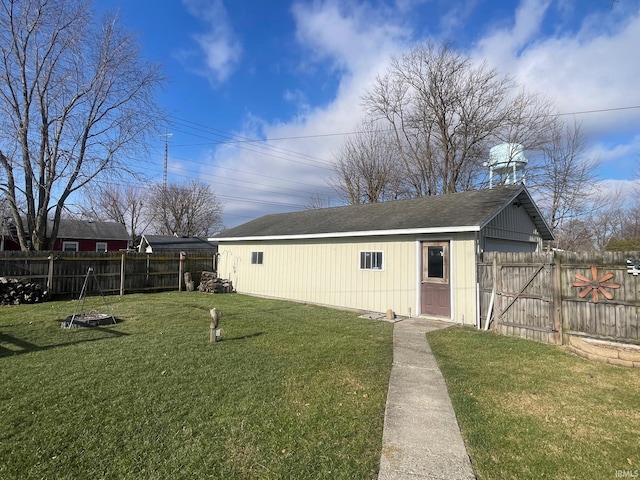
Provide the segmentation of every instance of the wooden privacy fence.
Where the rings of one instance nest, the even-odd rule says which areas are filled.
[[[193,253],[187,254],[181,261],[179,253],[161,254],[146,254],[111,252],[107,253],[89,252],[27,252],[8,251],[0,253],[0,276],[23,279],[39,283],[49,291],[52,296],[72,297],[79,295],[90,268],[92,268],[101,290],[104,294],[119,294],[179,289],[185,272],[189,272],[197,286],[202,271],[216,271],[217,259],[216,254],[206,253],[201,254]],[[87,283],[89,294],[98,290],[92,275]]]
[[[568,343],[569,336],[575,336],[640,344],[640,269],[634,267],[640,257],[639,253],[610,252],[594,254],[583,254],[564,252],[536,253],[499,253],[491,252],[482,254],[478,267],[480,318],[482,328],[486,327],[488,316],[491,320],[491,328],[505,335],[516,336],[551,344]]]

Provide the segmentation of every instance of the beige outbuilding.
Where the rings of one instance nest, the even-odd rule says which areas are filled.
[[[542,250],[545,242],[554,239],[525,185],[511,185],[498,188],[403,200],[267,215],[223,232],[209,241],[218,243],[218,274],[232,280],[237,292],[380,313],[390,311],[403,316],[433,316],[465,324],[475,324],[478,317],[477,260],[482,251],[534,252]]]

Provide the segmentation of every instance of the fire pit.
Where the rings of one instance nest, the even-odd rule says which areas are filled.
[[[91,312],[87,313],[83,313],[69,316],[60,324],[61,328],[97,327],[97,326],[116,323],[115,317],[110,314],[107,314],[95,312]]]

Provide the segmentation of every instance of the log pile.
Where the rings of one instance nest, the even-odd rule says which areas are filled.
[[[37,303],[42,302],[46,297],[46,291],[37,283],[24,281],[14,278],[0,277],[0,305],[15,305]]]
[[[216,272],[209,272],[203,271],[201,277],[200,283],[198,287],[198,291],[206,293],[234,293],[233,286],[231,280],[218,278]]]

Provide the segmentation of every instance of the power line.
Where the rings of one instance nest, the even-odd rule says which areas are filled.
[[[190,129],[189,124],[202,127],[197,130],[227,139],[209,143],[205,145],[231,145],[244,150],[302,164],[302,165],[330,170],[332,168],[301,161],[305,159],[325,162],[325,160],[313,156],[271,145],[267,142],[320,138],[353,135],[365,132],[358,131],[344,132],[333,132],[317,134],[259,139],[252,139],[236,135],[189,121],[177,119]],[[264,206],[296,208],[305,208],[302,204],[253,199],[231,195],[216,194],[217,198],[234,202]],[[634,110],[640,109],[640,105],[627,106],[559,113],[555,116],[584,115]],[[287,190],[291,192],[306,193],[302,191],[273,185],[245,181],[245,183],[257,186],[271,187],[275,190],[268,191],[243,185],[246,189],[268,194],[275,194],[282,190]],[[316,188],[318,186],[284,178],[268,176],[256,173],[215,165],[215,168],[224,169],[250,175],[254,175]],[[171,134],[165,134],[165,149],[164,182],[166,186],[168,155],[168,139]],[[201,176],[225,178],[218,175],[210,174],[192,170],[184,170]],[[254,217],[245,215],[226,213],[226,216],[249,218]],[[239,146],[236,144],[250,144],[259,148],[258,150]],[[207,139],[209,138],[186,131],[180,130],[178,131],[190,135]],[[199,146],[204,144],[182,144],[175,147]],[[305,199],[304,195],[297,195],[289,193],[282,194]],[[173,157],[177,160],[189,162],[196,161]],[[123,184],[139,186],[130,182],[119,182]],[[108,185],[109,182],[95,181],[99,184]],[[186,178],[193,178],[188,175],[174,174]],[[241,186],[225,183],[220,184],[235,187]],[[154,165],[152,162],[140,160],[142,162]],[[156,169],[150,168],[147,170],[156,171]],[[202,129],[204,128],[211,130],[211,132]]]
[[[603,113],[615,111],[620,111],[636,109],[640,109],[640,105],[635,105],[637,106],[616,107],[603,109],[599,109],[583,111],[572,112],[564,113],[559,113],[558,116],[579,115],[586,114],[599,113]]]
[[[280,181],[284,181],[295,184],[315,188],[318,186],[316,185],[280,177],[275,177],[254,172],[249,172],[245,170],[236,169],[219,165],[215,165],[215,168],[244,174],[249,175],[258,176],[262,178],[267,178],[276,180]],[[182,159],[183,161],[190,162],[195,162],[191,160]],[[264,185],[263,183],[258,185]],[[214,174],[210,176],[215,176]]]
[[[192,125],[198,127],[197,130],[217,136],[225,139],[203,144],[182,144],[174,146],[179,147],[206,145],[234,145],[245,143],[254,145],[262,150],[239,147],[235,147],[252,152],[302,164],[306,166],[315,167],[331,170],[331,168],[302,161],[298,161],[294,158],[286,158],[291,156],[301,159],[323,160],[317,157],[271,145],[266,142],[272,141],[306,139],[351,135],[365,133],[360,131],[342,132],[331,132],[327,133],[264,139],[253,139],[237,135],[218,129],[187,120],[176,118],[177,121],[188,128]],[[556,116],[581,115],[640,109],[640,105],[627,106],[559,113]],[[290,182],[314,188],[318,186],[279,177],[266,176],[252,172],[215,165],[215,168],[224,169],[248,175],[258,175],[264,178],[269,178],[279,181]],[[308,193],[299,190],[256,182],[244,181],[248,184],[274,188],[273,194],[283,190],[300,193]],[[218,175],[191,170],[185,170],[200,176],[224,178]],[[208,138],[189,131],[179,130],[183,133],[207,139]],[[262,192],[266,191],[258,188],[253,188],[243,185],[246,189]],[[187,162],[195,162],[195,161],[177,157],[172,158]],[[240,185],[225,183],[219,184],[235,187]],[[228,197],[237,201],[240,197]],[[191,176],[175,174],[187,178]],[[166,141],[165,143],[165,163],[166,159]],[[282,152],[282,154],[276,154],[271,152]],[[302,197],[304,195],[296,195],[291,196]]]
[[[197,126],[201,130],[221,137],[228,140],[224,141],[219,141],[215,144],[249,143],[253,143],[259,146],[287,153],[300,158],[326,162],[326,160],[321,158],[304,153],[268,144],[269,139],[254,139],[235,134],[191,121],[173,117],[180,122]],[[192,145],[184,145],[187,146],[196,146],[199,144],[194,144]]]
[[[256,182],[251,182],[244,180],[241,182],[251,185],[266,187],[269,187],[275,189],[270,191],[244,185],[232,184],[224,182],[215,181],[215,185],[223,185],[236,188],[242,188],[247,190],[251,190],[263,193],[269,193],[276,194],[283,190],[296,193],[285,193],[288,195],[296,197],[308,199],[309,195],[308,192],[301,190],[297,190],[285,187],[281,187],[274,185],[264,184]],[[184,169],[185,172],[197,174],[201,177],[211,178],[209,177],[224,178],[218,175]],[[173,176],[177,176],[190,179],[192,176],[177,173]],[[147,170],[158,171],[158,169],[151,168]],[[316,185],[311,187],[317,187]]]
[[[283,190],[296,193],[288,194],[303,198],[308,198],[309,192],[306,190],[300,190],[276,185],[250,181],[246,180],[238,180],[238,182],[242,182],[246,184],[270,188],[275,189],[266,193],[278,193]],[[311,188],[318,188],[318,186],[284,178],[268,176],[257,173],[247,172],[240,170],[233,169],[216,165],[215,168],[226,169],[249,175],[259,176],[262,178],[270,178],[275,180],[307,186]],[[227,180],[235,180],[232,178],[228,178],[223,176],[191,169],[182,169],[182,171],[206,178],[219,178]],[[210,180],[216,185],[227,185],[227,186],[244,188],[261,192],[266,192],[262,189],[249,187],[244,185],[231,184],[214,180]],[[146,168],[147,171],[156,172],[161,171],[151,162],[151,166]],[[177,157],[172,157],[173,159],[191,163],[196,163],[194,161]],[[187,178],[194,178],[190,175],[176,173],[172,175]]]
[[[367,132],[363,131],[351,131],[349,132],[334,132],[328,133],[293,136],[285,137],[279,137],[260,139],[253,139],[235,135],[231,133],[227,132],[230,137],[225,140],[218,140],[204,143],[184,144],[175,145],[183,147],[214,145],[232,145],[245,143],[260,144],[266,144],[266,146],[276,150],[287,152],[323,162],[327,162],[327,160],[280,147],[269,145],[268,142],[277,141],[307,139],[331,137],[354,135]],[[198,136],[187,132],[183,132],[194,136]]]
[[[318,168],[326,170],[332,170],[330,166],[324,165],[320,165],[307,162],[293,158],[289,158],[262,150],[258,150],[246,147],[247,146],[241,146],[236,142],[227,142],[229,145],[239,149],[283,160],[288,161],[310,167]],[[194,136],[198,136],[202,138],[207,138],[189,132],[185,132],[178,129],[174,129],[174,131],[178,131],[186,134]],[[209,145],[217,145],[221,144],[221,142],[213,142]],[[262,148],[265,146],[263,145],[255,145]]]
[[[297,208],[304,207],[304,205],[295,203],[275,202],[277,201],[262,200],[250,199],[246,197],[240,197],[229,195],[214,193],[217,199],[226,199],[246,203],[259,205],[291,207]],[[93,185],[100,185],[104,187],[111,187],[114,183],[107,180],[95,179]],[[135,187],[139,187],[141,184],[119,180],[116,184]],[[191,178],[191,177],[184,175],[177,175],[187,178]],[[267,193],[278,193],[276,192],[264,192]]]
[[[261,139],[253,139],[235,135],[229,132],[224,132],[230,139],[223,141],[216,141],[209,143],[175,145],[183,147],[192,146],[219,145],[245,143],[253,143],[257,144],[277,141],[307,139],[330,137],[355,135],[365,133],[369,133],[372,131],[349,131],[347,132],[333,132],[283,137],[276,137]],[[561,112],[551,116],[564,116],[589,114],[640,109],[640,105],[627,106],[607,108],[572,112]],[[316,157],[310,156],[302,153],[284,149],[274,146],[268,146],[275,149],[280,149],[322,161],[327,161]],[[185,120],[180,120],[213,130],[222,131],[217,129]]]
[[[198,130],[208,134],[219,136],[226,139],[224,141],[216,140],[188,131],[183,131],[181,133],[213,141],[203,144],[184,144],[175,146],[221,145],[229,145],[240,149],[297,163],[307,166],[328,170],[332,170],[328,161],[320,158],[280,147],[269,145],[266,140],[256,139],[251,139],[226,132],[222,134],[215,132],[220,130],[183,120],[178,121],[185,122],[202,127],[207,129],[198,128]],[[251,149],[245,146],[238,146],[243,143],[250,144],[262,150]],[[311,163],[303,160],[310,160],[321,164]],[[212,129],[214,132],[207,131]],[[187,128],[191,128],[187,124]]]
[[[251,172],[246,170],[236,169],[212,163],[211,168],[239,173],[245,175],[256,176],[265,179],[272,179],[281,182],[285,182],[312,188],[317,188],[319,185],[303,182],[289,178],[272,176],[256,172]],[[146,164],[145,170],[155,172],[161,171],[157,167],[157,162],[149,159],[138,158],[134,159],[129,158],[130,161],[134,161],[138,164]],[[223,176],[192,169],[182,169],[183,171],[192,173],[202,177],[228,178]],[[255,185],[268,187],[281,188],[300,193],[308,193],[304,190],[298,190],[264,183],[254,182],[243,180],[245,182]],[[199,161],[172,155],[171,159],[183,162],[192,163],[202,167],[204,164]],[[176,174],[176,175],[191,178],[190,176]]]

